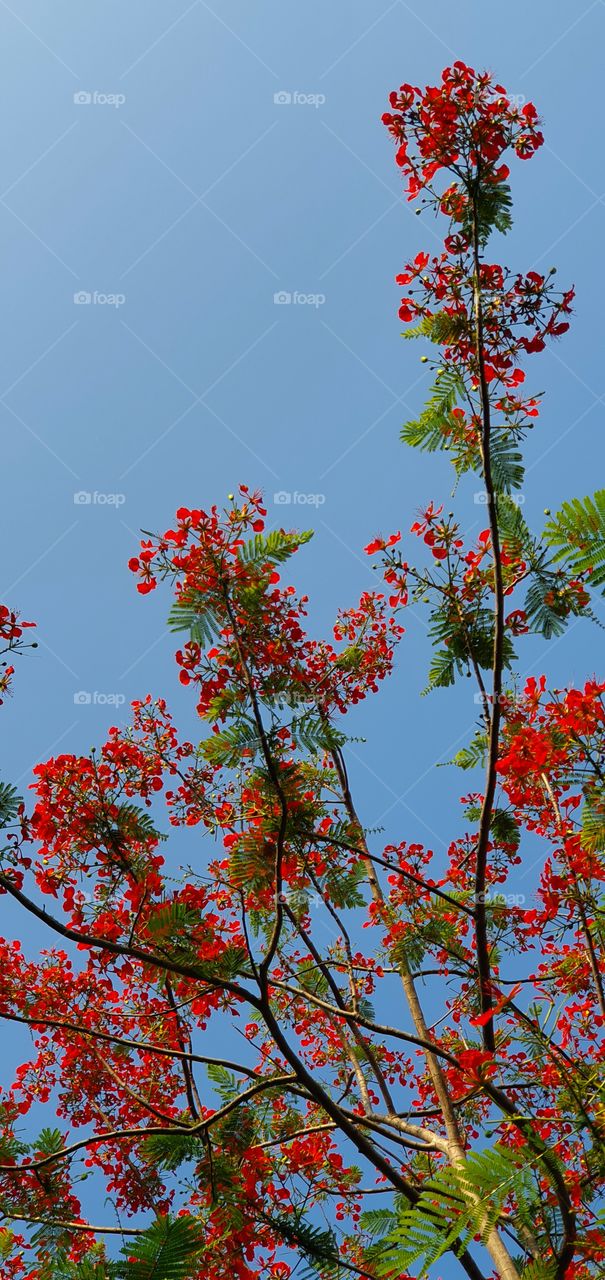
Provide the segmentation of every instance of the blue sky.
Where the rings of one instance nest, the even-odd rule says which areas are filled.
[[[448,503],[452,479],[446,465],[399,444],[399,426],[421,408],[427,378],[417,345],[401,342],[395,274],[411,253],[437,245],[433,221],[415,217],[404,199],[390,141],[380,122],[389,90],[405,79],[424,84],[456,57],[493,69],[510,92],[534,101],[545,119],[547,145],[530,164],[513,166],[516,228],[492,253],[519,269],[558,265],[561,283],[577,283],[577,312],[570,335],[531,365],[527,386],[548,393],[542,418],[529,448],[525,514],[537,529],[544,509],[603,484],[602,262],[604,191],[602,56],[605,16],[603,0],[572,6],[562,0],[362,3],[358,0],[192,2],[37,0],[0,0],[2,135],[0,139],[0,235],[3,292],[0,394],[4,457],[2,599],[38,622],[40,649],[19,664],[15,696],[4,706],[2,775],[26,788],[34,761],[65,750],[86,752],[146,692],[165,695],[190,733],[191,701],[178,684],[164,621],[169,601],[162,591],[143,601],[126,567],[141,528],[166,529],[177,506],[220,503],[239,481],[265,487],[272,522],[316,527],[316,539],[296,561],[296,581],[312,594],[312,628],[326,632],[339,606],[352,604],[373,580],[362,546],[378,531],[408,526],[429,498]],[[419,702],[430,654],[424,622],[410,614],[394,680],[352,720],[352,731],[369,739],[351,748],[351,768],[363,817],[390,838],[424,840],[437,850],[455,834],[460,777],[434,767],[467,739],[476,713],[470,683]],[[582,622],[555,645],[529,639],[522,647],[521,670],[546,671],[551,684],[580,680],[594,669],[601,634]],[[482,527],[470,481],[455,498],[466,529]],[[23,933],[23,922],[14,915],[2,931]]]

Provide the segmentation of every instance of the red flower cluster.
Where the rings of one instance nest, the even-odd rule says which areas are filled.
[[[4,653],[17,651],[23,648],[25,643],[23,636],[24,630],[34,627],[36,623],[23,621],[18,614],[11,610],[5,605],[0,605],[0,659]],[[0,662],[0,706],[3,701],[3,695],[8,691],[15,668],[4,662]]]
[[[535,107],[530,102],[520,107],[487,72],[477,73],[460,60],[443,71],[441,84],[420,89],[406,83],[390,94],[391,112],[383,114],[383,121],[398,143],[396,159],[407,179],[410,200],[429,187],[437,173],[443,169],[473,179],[476,175],[495,184],[505,182],[509,172],[507,166],[500,163],[504,154],[512,148],[520,159],[530,158],[544,142]],[[448,211],[464,202],[460,187],[456,182],[441,198]]]

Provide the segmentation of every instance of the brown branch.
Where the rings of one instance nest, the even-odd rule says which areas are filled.
[[[173,1136],[177,1133],[192,1136],[202,1135],[213,1126],[222,1120],[241,1104],[263,1091],[296,1083],[296,1076],[290,1074],[259,1081],[232,1099],[212,1115],[183,1130],[172,1127],[158,1126],[135,1127],[130,1129],[112,1130],[86,1138],[81,1139],[58,1151],[27,1164],[20,1165],[0,1164],[0,1172],[12,1174],[31,1174],[59,1160],[67,1158],[81,1150],[104,1143],[139,1137],[145,1139],[151,1136]]]
[[[137,946],[127,945],[93,935],[79,932],[62,923],[17,888],[6,874],[0,871],[0,889],[3,889],[30,913],[59,935],[84,947],[101,950],[117,956],[124,956],[155,968],[206,983],[211,988],[224,990],[259,1009],[259,998],[245,988],[234,982],[225,978],[213,978],[198,968],[175,961],[164,956],[158,956],[143,950]]]
[[[487,875],[487,855],[497,778],[503,666],[504,620],[504,591],[496,496],[491,467],[491,404],[485,369],[479,228],[476,190],[470,193],[473,209],[473,250],[474,272],[473,288],[475,343],[482,416],[481,452],[489,519],[494,571],[494,636],[493,645],[491,711],[489,725],[485,788],[480,817],[476,851],[475,886],[475,929],[481,1014],[489,1015],[481,1030],[486,1050],[493,1054],[495,1050],[490,956],[485,899]]]

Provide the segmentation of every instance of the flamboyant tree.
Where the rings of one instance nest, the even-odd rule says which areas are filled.
[[[181,741],[164,700],[134,702],[130,729],[110,728],[106,742],[88,757],[63,754],[36,767],[31,805],[3,786],[1,886],[8,934],[0,943],[0,1019],[28,1027],[33,1048],[0,1098],[1,1276],[45,1280],[195,1280],[435,1276],[537,1280],[589,1280],[605,1268],[604,950],[605,946],[605,682],[548,692],[547,676],[521,683],[514,668],[525,634],[559,635],[571,615],[592,618],[589,591],[605,582],[605,494],[566,504],[539,535],[529,528],[521,510],[524,436],[539,424],[540,398],[524,389],[526,360],[567,329],[573,290],[556,291],[552,274],[512,271],[486,259],[487,240],[511,225],[508,157],[530,158],[543,141],[533,105],[519,106],[488,76],[456,62],[428,89],[400,86],[385,117],[409,194],[444,219],[443,250],[418,254],[399,277],[406,334],[433,343],[434,386],[424,411],[402,431],[408,446],[449,452],[456,474],[478,474],[487,526],[469,543],[464,520],[430,504],[406,534],[378,536],[365,549],[380,566],[385,585],[338,614],[331,641],[314,640],[305,629],[306,598],[282,581],[282,567],[311,535],[267,528],[261,495],[242,486],[224,510],[181,510],[165,535],[146,540],[130,566],[144,595],[166,580],[175,595],[168,625],[184,634],[175,659],[205,729],[199,742]],[[348,780],[343,716],[390,674],[407,599],[425,602],[434,646],[428,687],[439,689],[470,673],[477,689],[477,732],[452,762],[466,771],[464,820],[441,858],[414,839],[383,847],[365,828]],[[45,944],[39,955],[26,956],[18,940],[20,911],[36,918]],[[3,608],[0,629],[5,652],[24,646],[23,623]],[[179,870],[167,831],[190,827],[190,865]],[[89,1203],[102,1205],[99,1222],[86,1216]],[[49,1123],[36,1131],[42,1105]]]

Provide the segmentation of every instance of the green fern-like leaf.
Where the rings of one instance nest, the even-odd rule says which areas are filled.
[[[382,1238],[389,1232],[395,1230],[397,1223],[397,1218],[396,1214],[392,1209],[386,1208],[366,1210],[362,1215],[360,1221],[360,1226],[362,1230],[372,1237],[378,1238]]]
[[[309,713],[302,716],[294,717],[291,724],[291,732],[298,745],[303,747],[312,754],[332,751],[345,744],[346,738],[334,726],[319,716]]]
[[[495,844],[502,845],[511,845],[517,848],[520,842],[520,832],[513,815],[509,810],[494,807],[490,821],[490,833]],[[481,806],[472,804],[465,811],[465,817],[471,822],[478,822],[481,814]]]
[[[471,660],[484,670],[492,669],[494,617],[488,609],[480,609],[465,613],[451,608],[447,600],[445,605],[437,607],[432,614],[429,635],[436,643],[445,642],[445,647],[437,649],[434,653],[429,672],[429,682],[423,694],[437,687],[445,687],[453,683],[456,675],[468,671]],[[503,641],[503,666],[509,668],[515,655],[509,635],[505,635]]]
[[[518,1165],[516,1155],[503,1148],[497,1147],[489,1150],[472,1153],[460,1166],[444,1168],[424,1183],[417,1204],[399,1211],[397,1226],[386,1237],[378,1253],[377,1269],[379,1275],[393,1275],[393,1270],[406,1271],[415,1264],[421,1263],[420,1276],[426,1276],[433,1265],[449,1250],[460,1251],[477,1235],[484,1243],[498,1221],[506,1201],[512,1194],[517,1204],[526,1205],[530,1192],[529,1174],[525,1167]]]
[[[464,322],[458,317],[439,312],[433,315],[424,317],[419,323],[404,330],[402,336],[407,340],[425,337],[437,344],[442,344],[452,342],[460,331],[461,326]]]
[[[437,378],[426,406],[418,419],[407,423],[402,429],[401,436],[403,442],[427,451],[448,448],[453,425],[451,413],[465,392],[464,382],[456,369],[448,368]]]
[[[243,751],[258,753],[262,744],[255,721],[242,716],[235,724],[230,726],[219,733],[214,733],[203,742],[201,749],[203,757],[214,765],[233,767],[241,761]]]
[[[123,1247],[124,1262],[120,1266],[119,1276],[125,1280],[190,1280],[196,1269],[196,1263],[202,1253],[204,1240],[200,1225],[192,1218],[186,1215],[171,1219],[168,1215],[157,1218],[147,1230],[132,1243]]]
[[[524,606],[530,628],[548,639],[564,634],[567,625],[568,615],[562,607],[558,596],[559,582],[557,576],[546,572],[541,572],[530,585],[527,591]]]
[[[267,1220],[277,1233],[288,1243],[295,1245],[304,1262],[302,1270],[296,1269],[302,1280],[326,1280],[340,1277],[341,1271],[338,1243],[335,1234],[329,1229],[322,1229],[303,1219],[300,1214],[290,1216],[273,1214]]]
[[[521,1280],[553,1280],[556,1273],[556,1263],[553,1261],[534,1260],[521,1270]]]
[[[359,861],[352,867],[348,865],[344,866],[340,865],[337,859],[329,862],[324,879],[324,884],[332,903],[338,908],[351,908],[363,906],[365,901],[362,890],[362,885],[366,882],[367,876],[363,864]]]
[[[62,1150],[65,1144],[63,1135],[59,1129],[52,1129],[47,1127],[41,1130],[34,1144],[36,1151],[45,1156],[55,1154]]]
[[[167,941],[187,943],[188,937],[199,923],[199,914],[182,901],[171,901],[160,905],[146,921],[147,930],[157,944],[163,944]]]
[[[505,435],[496,435],[492,438],[490,451],[492,475],[495,488],[499,494],[508,494],[521,488],[525,473],[521,453]]]
[[[429,670],[429,680],[427,686],[422,691],[423,696],[434,689],[446,687],[453,685],[455,681],[456,662],[453,654],[448,649],[440,649],[434,653]]]
[[[499,492],[497,500],[497,510],[498,524],[501,540],[514,555],[519,557],[528,556],[533,550],[533,542],[531,533],[520,508],[519,499],[504,492]]]
[[[241,548],[239,554],[241,560],[250,565],[269,563],[274,564],[283,563],[292,556],[299,546],[306,544],[313,536],[313,530],[287,533],[283,530],[274,530],[267,534],[259,533]]]
[[[128,802],[118,806],[115,821],[120,833],[132,839],[142,841],[154,837],[158,839],[166,839],[156,830],[153,820],[147,811],[132,803]]]
[[[104,1258],[89,1257],[74,1263],[68,1259],[65,1249],[57,1248],[52,1259],[41,1261],[36,1274],[43,1280],[119,1280],[119,1265]],[[94,1252],[100,1252],[97,1246]]]
[[[590,573],[590,581],[593,586],[603,587],[605,583],[605,489],[601,489],[590,496],[565,502],[559,512],[546,526],[545,537],[548,544],[556,549],[555,560],[565,562],[566,566],[576,574]]]
[[[485,245],[491,233],[495,229],[506,235],[513,225],[512,214],[512,197],[510,188],[507,183],[481,184],[479,190],[476,205],[476,211],[480,244]],[[469,201],[467,216],[462,219],[462,229],[470,241],[472,237],[472,207]]]
[[[198,592],[182,592],[173,604],[168,616],[168,627],[172,632],[189,631],[190,639],[202,646],[212,643],[219,633],[221,624],[207,605],[202,594]]]
[[[516,849],[520,842],[520,831],[512,813],[505,809],[495,808],[492,813],[490,825],[491,836],[494,842],[499,845],[510,845]]]
[[[151,1168],[172,1171],[176,1170],[182,1163],[196,1159],[204,1152],[203,1140],[200,1135],[191,1134],[176,1130],[172,1134],[160,1135],[162,1134],[151,1135],[142,1142],[141,1147],[142,1157]]]
[[[0,783],[0,829],[4,828],[16,818],[21,800],[16,788],[10,784],[4,783]]]
[[[592,851],[605,851],[605,791],[601,789],[592,789],[586,797],[586,802],[582,812],[582,843],[584,847]]]
[[[443,762],[443,765],[448,764],[454,764],[461,769],[466,770],[483,766],[485,762],[485,758],[487,747],[487,739],[485,733],[481,732],[477,732],[469,744],[458,752],[456,754],[451,761]]]

